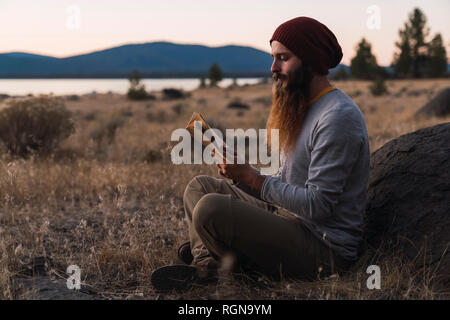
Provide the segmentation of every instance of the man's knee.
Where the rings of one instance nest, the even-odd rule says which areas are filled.
[[[212,178],[212,177],[205,175],[199,175],[197,176],[196,176],[190,180],[185,189],[183,197],[184,200],[189,196],[190,192],[194,191],[198,191],[203,189],[203,186],[202,181],[206,181]]]
[[[193,214],[193,223],[196,230],[198,231],[210,226],[215,225],[223,225],[227,217],[227,213],[229,205],[229,197],[230,196],[216,193],[210,193],[205,195],[200,199],[195,207]]]

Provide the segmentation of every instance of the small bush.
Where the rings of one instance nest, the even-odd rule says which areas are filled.
[[[177,104],[173,105],[171,108],[175,114],[180,115],[182,113],[184,105],[180,103]]]
[[[98,114],[99,113],[95,111],[91,111],[93,112],[86,113],[83,117],[84,120],[88,121],[92,121],[96,119]]]
[[[148,93],[143,85],[136,87],[131,87],[128,89],[127,96],[130,100],[154,100],[157,98],[156,97]]]
[[[156,122],[163,123],[167,121],[167,116],[165,111],[163,110],[159,110],[156,114],[149,112],[146,114],[146,118],[148,122]]]
[[[167,121],[168,119],[167,120],[167,115],[165,111],[163,110],[161,110],[157,112],[156,117],[157,118],[155,118],[157,122],[163,123]]]
[[[241,102],[237,99],[235,100],[230,102],[227,106],[227,108],[238,109],[242,109],[249,110],[250,108],[250,106]]]
[[[180,90],[172,88],[167,88],[162,90],[164,100],[178,99],[181,99],[185,97],[185,94]]]
[[[66,100],[69,101],[79,101],[80,99],[81,98],[77,95],[68,95],[67,97],[66,95]]]
[[[197,100],[197,103],[200,105],[207,105],[207,99],[203,98],[201,98]]]
[[[150,122],[156,121],[155,120],[155,118],[152,112],[147,112],[145,116],[147,121]]]
[[[162,151],[153,150],[149,150],[149,151],[145,153],[144,160],[145,162],[152,163],[159,162],[162,160],[163,156],[161,152]]]
[[[0,140],[6,147],[11,154],[24,157],[33,152],[40,154],[44,154],[52,152],[59,144],[63,140],[70,136],[75,130],[71,112],[66,108],[62,99],[55,97],[42,95],[37,97],[27,98],[20,100],[13,100],[7,103],[8,107],[0,111]]]
[[[99,147],[104,143],[111,144],[115,137],[116,131],[125,124],[125,120],[123,115],[119,112],[114,112],[98,122],[96,126],[92,129],[90,133],[90,137],[97,143]]]
[[[121,115],[125,117],[131,117],[133,116],[133,112],[131,110],[127,109],[122,109],[121,111]]]
[[[362,93],[362,91],[358,89],[349,95],[353,98],[360,96]]]
[[[267,95],[269,96],[263,96],[256,98],[252,100],[253,102],[261,104],[266,107],[271,106],[272,102],[272,95]]]
[[[373,83],[369,88],[373,96],[378,96],[389,93],[388,92],[387,87],[386,87],[384,79],[380,77],[379,77],[375,79]]]

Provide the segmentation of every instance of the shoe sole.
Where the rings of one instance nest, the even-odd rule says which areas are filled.
[[[152,273],[151,277],[151,281],[155,289],[159,291],[179,290],[188,288],[196,280],[197,270],[195,267],[187,265],[183,265],[171,265],[162,267],[157,269]]]

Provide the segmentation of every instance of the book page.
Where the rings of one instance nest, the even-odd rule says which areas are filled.
[[[194,112],[186,128],[190,132],[192,137],[196,138],[194,133],[195,125],[195,121],[200,121],[202,126],[201,129],[202,135],[199,142],[205,147],[213,143],[215,147],[215,157],[219,163],[232,163],[234,159],[234,153],[230,152],[230,148],[226,145],[225,141],[212,130],[210,131],[214,137],[213,141],[203,141],[203,134],[209,129],[213,129],[205,120],[200,113]],[[227,151],[224,155],[223,151],[224,146]]]

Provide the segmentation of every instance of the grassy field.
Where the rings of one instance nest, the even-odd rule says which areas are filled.
[[[116,94],[80,95],[79,100],[67,99],[66,106],[74,112],[76,130],[50,158],[17,159],[7,155],[2,149],[0,164],[0,299],[15,299],[24,297],[14,291],[12,283],[27,263],[40,256],[50,256],[52,264],[48,271],[54,277],[61,277],[69,265],[75,264],[81,268],[82,286],[89,288],[100,298],[117,299],[226,299],[230,298],[247,299],[435,299],[449,296],[432,285],[432,275],[425,270],[415,270],[403,262],[400,255],[392,255],[375,262],[380,266],[382,277],[381,290],[366,289],[366,268],[374,262],[368,255],[361,258],[348,275],[331,277],[313,282],[291,281],[272,282],[264,278],[254,282],[223,277],[217,285],[202,286],[182,293],[157,294],[150,283],[150,275],[155,268],[175,262],[177,247],[188,238],[182,203],[183,190],[191,178],[201,173],[218,177],[216,167],[203,165],[172,165],[168,148],[171,133],[174,129],[184,127],[194,111],[204,113],[214,124],[227,128],[264,128],[272,97],[270,83],[226,89],[201,89],[193,91],[190,97],[180,100],[165,101],[157,92],[157,100],[137,102],[127,100],[125,96]],[[412,115],[442,88],[450,87],[450,80],[401,80],[386,82],[390,94],[374,98],[369,91],[369,82],[355,81],[333,83],[353,98],[364,114],[370,138],[371,153],[388,141],[401,135],[425,127],[450,121],[450,117],[415,120]],[[119,117],[123,123],[111,140],[94,141],[92,137],[111,117]],[[238,100],[251,106],[250,110],[233,110],[226,107],[231,100]]]

